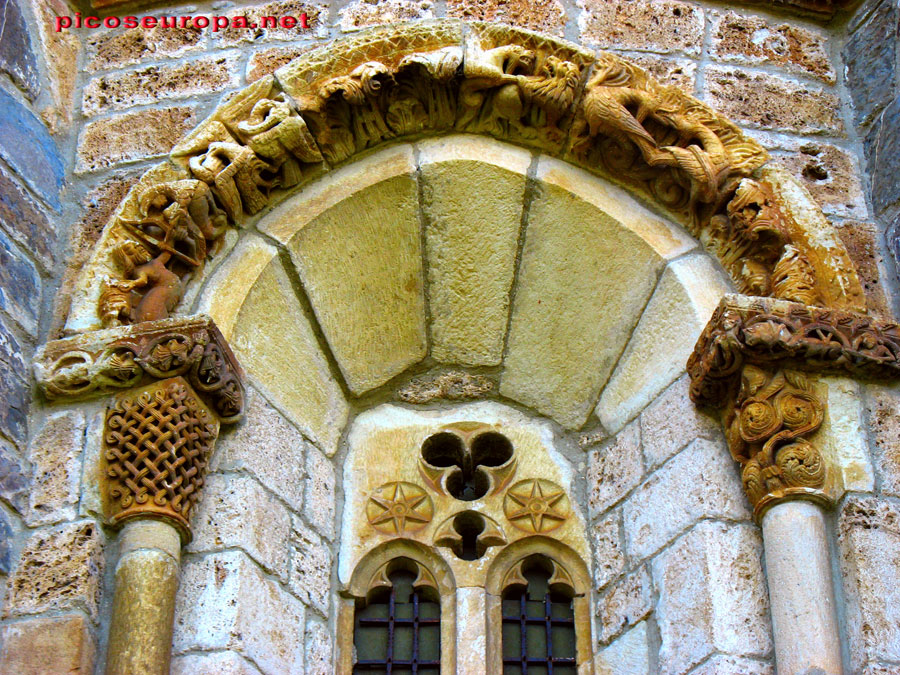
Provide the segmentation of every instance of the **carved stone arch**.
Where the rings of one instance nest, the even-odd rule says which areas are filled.
[[[407,559],[420,566],[430,575],[430,579],[423,578],[423,582],[431,584],[442,594],[455,592],[455,580],[451,568],[434,550],[418,542],[407,539],[394,539],[378,545],[361,558],[354,570],[344,592],[356,598],[365,598],[370,591],[384,565],[395,559],[402,558]]]
[[[715,254],[743,293],[864,312],[862,286],[843,244],[805,190],[782,169],[769,161],[765,150],[724,117],[675,88],[659,84],[638,67],[613,54],[596,54],[548,36],[499,25],[439,20],[378,28],[347,37],[302,55],[284,67],[224,100],[211,115],[173,149],[167,161],[145,172],[107,224],[91,258],[75,283],[66,330],[71,333],[166,316],[184,307],[210,253],[234,241],[226,226],[245,226],[250,217],[322,173],[374,147],[394,141],[457,132],[481,134],[533,148],[611,179],[686,227]]]

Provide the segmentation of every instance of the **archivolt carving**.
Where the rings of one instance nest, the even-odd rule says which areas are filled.
[[[225,101],[213,115],[173,149],[169,165],[151,170],[134,189],[112,221],[75,291],[70,328],[82,329],[163,318],[175,311],[186,285],[215,251],[227,225],[238,225],[268,204],[274,191],[295,186],[314,174],[367,148],[399,137],[456,130],[484,133],[556,154],[637,188],[679,218],[719,256],[742,290],[807,303],[858,304],[858,281],[848,272],[849,292],[821,294],[832,268],[853,268],[836,236],[822,246],[785,212],[776,185],[757,175],[768,157],[762,148],[720,115],[676,89],[655,83],[643,70],[615,56],[588,52],[551,38],[506,26],[439,21],[373,29],[309,52]]]
[[[895,378],[900,372],[900,328],[894,323],[877,320],[861,314],[771,299],[729,295],[724,298],[698,340],[687,366],[691,379],[691,397],[699,405],[722,407],[737,390],[742,367],[745,362],[772,368],[784,367],[878,378]]]

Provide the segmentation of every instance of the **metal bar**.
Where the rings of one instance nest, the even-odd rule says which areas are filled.
[[[544,597],[544,616],[546,620],[545,624],[546,646],[546,652],[548,671],[548,675],[553,675],[553,656],[552,641],[551,604],[549,590]]]

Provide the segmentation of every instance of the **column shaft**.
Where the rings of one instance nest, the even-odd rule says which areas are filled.
[[[818,505],[807,501],[787,501],[772,506],[764,514],[762,522],[770,602],[776,652],[777,672],[781,675],[798,675],[815,672],[824,675],[839,675],[843,672],[824,513]]]
[[[169,671],[174,617],[175,599],[179,579],[180,537],[177,529],[165,522],[157,520],[139,520],[126,523],[120,535],[120,556],[115,575],[115,588],[107,654],[106,675],[168,675]]]

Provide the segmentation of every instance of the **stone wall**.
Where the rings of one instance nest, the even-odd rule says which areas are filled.
[[[164,155],[226,95],[265,75],[308,48],[344,33],[388,21],[444,16],[507,22],[565,37],[587,47],[616,51],[722,111],[770,150],[809,190],[838,228],[865,282],[870,310],[890,315],[894,278],[881,259],[885,227],[900,227],[900,201],[894,148],[900,135],[897,93],[881,83],[896,81],[896,5],[888,0],[863,5],[852,18],[839,16],[829,23],[719,2],[565,0],[500,2],[404,0],[304,3],[288,0],[265,3],[193,3],[190,13],[309,14],[311,31],[77,30],[57,34],[49,28],[52,17],[76,11],[61,0],[0,0],[6,12],[0,68],[0,247],[0,581],[5,587],[0,662],[11,673],[89,671],[102,662],[105,614],[116,551],[102,525],[94,475],[103,419],[100,403],[65,410],[33,403],[29,363],[35,345],[58,336],[67,310],[67,290],[117,202],[140,173]],[[612,672],[772,673],[773,654],[758,535],[717,425],[688,405],[685,379],[667,371],[624,412],[619,400],[599,400],[598,415],[616,435],[585,431],[588,500],[595,559],[597,665]],[[331,673],[335,513],[340,501],[334,461],[346,412],[306,425],[257,378],[244,425],[223,433],[184,562],[176,622],[173,673]],[[852,673],[900,673],[900,599],[891,580],[900,578],[900,393],[887,387],[864,387],[874,482],[846,495],[836,516],[836,552],[844,578],[842,604]],[[473,355],[451,351],[461,327],[437,322],[428,334],[476,373],[462,378],[472,389],[486,363],[497,364],[504,344],[484,341]],[[537,409],[584,418],[590,410],[562,411],[512,382],[502,393]],[[337,365],[312,363],[341,406],[347,393],[332,381]],[[426,178],[425,207],[446,178],[435,168]],[[523,342],[521,367],[546,359]],[[506,321],[508,306],[496,316],[475,315],[471,321]],[[58,659],[49,665],[26,661],[30,652]],[[166,13],[188,12],[186,3],[167,3]],[[391,395],[383,391],[359,402],[361,408]],[[517,176],[510,187],[524,192],[525,177]],[[518,213],[507,218],[510,231],[518,232]],[[430,282],[441,283],[441,268],[434,266]],[[133,13],[162,13],[154,4]],[[584,390],[597,392],[588,372]],[[454,310],[452,288],[444,300]],[[427,242],[439,253],[444,241]]]

